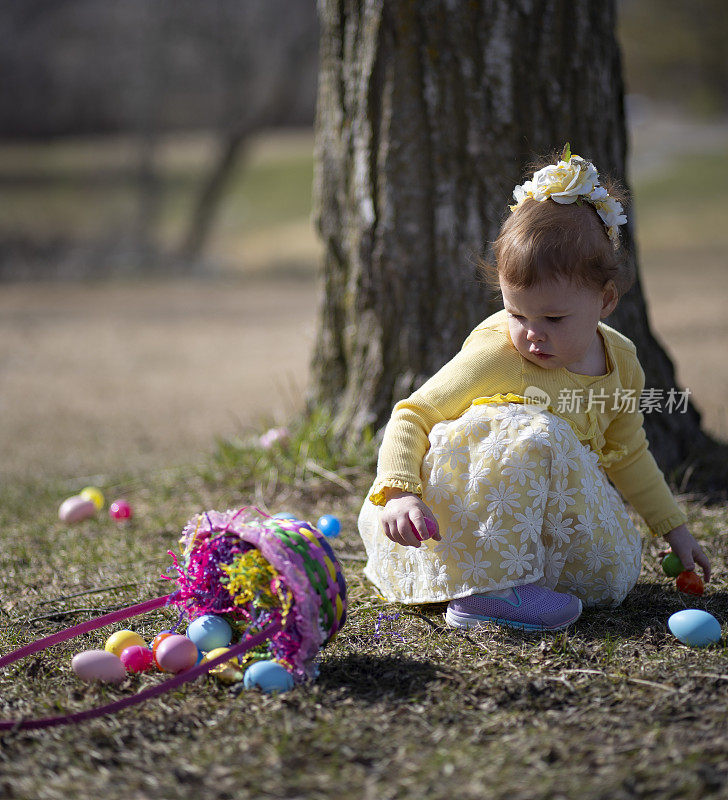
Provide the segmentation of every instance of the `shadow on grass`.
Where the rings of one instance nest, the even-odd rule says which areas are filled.
[[[425,685],[437,678],[437,665],[431,662],[409,658],[404,656],[394,656],[352,653],[340,658],[331,658],[322,663],[319,677],[317,683],[326,691],[346,689],[348,695],[364,701],[372,701],[381,700],[383,696],[406,699],[421,694]]]
[[[717,616],[718,620],[722,623],[728,619],[728,591],[710,591],[702,596],[694,596],[686,595],[653,583],[638,583],[619,607],[612,609],[586,609],[576,629],[581,636],[588,638],[611,638],[615,637],[640,639],[649,638],[651,634],[662,635],[667,629],[667,622],[670,615],[685,608],[703,609]]]

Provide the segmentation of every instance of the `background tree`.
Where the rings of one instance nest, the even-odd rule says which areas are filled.
[[[626,140],[620,51],[615,37],[616,3],[593,0],[485,1],[453,4],[438,0],[321,0],[321,45],[316,140],[316,219],[324,244],[325,297],[314,359],[314,400],[332,409],[339,429],[355,436],[367,426],[383,426],[395,402],[416,388],[458,350],[469,330],[500,306],[476,277],[476,262],[486,243],[494,239],[516,183],[531,159],[571,142],[572,151],[591,158],[602,171],[625,185]],[[609,322],[635,341],[645,370],[647,386],[665,390],[675,385],[673,364],[651,334],[639,279]],[[680,466],[701,437],[698,414],[691,406],[686,414],[651,414],[647,419],[648,434],[658,462],[669,471]],[[628,258],[636,264],[632,214],[623,239]]]

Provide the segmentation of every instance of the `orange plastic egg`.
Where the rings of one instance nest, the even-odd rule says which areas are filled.
[[[704,592],[704,586],[702,578],[695,572],[686,570],[682,572],[677,576],[676,581],[677,589],[684,593],[692,595],[702,595]]]

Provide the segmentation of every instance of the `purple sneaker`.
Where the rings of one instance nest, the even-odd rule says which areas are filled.
[[[582,602],[576,597],[568,594],[564,594],[533,584],[528,584],[512,588],[513,598],[503,599],[482,594],[451,600],[448,605],[445,617],[448,626],[460,628],[471,628],[490,622],[527,631],[559,630],[565,628],[579,618],[582,610]]]

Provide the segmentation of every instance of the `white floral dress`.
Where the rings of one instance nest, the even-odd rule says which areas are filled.
[[[359,529],[369,557],[364,573],[388,600],[409,604],[439,602],[482,592],[533,583],[578,596],[586,606],[619,604],[637,581],[641,564],[641,538],[619,496],[600,467],[598,456],[580,442],[568,422],[550,412],[519,403],[494,403],[484,398],[475,401],[461,417],[436,424],[429,434],[430,447],[422,464],[423,498],[438,520],[442,541],[425,540],[419,548],[399,546],[384,535],[379,519],[382,508],[366,500],[359,515]]]

